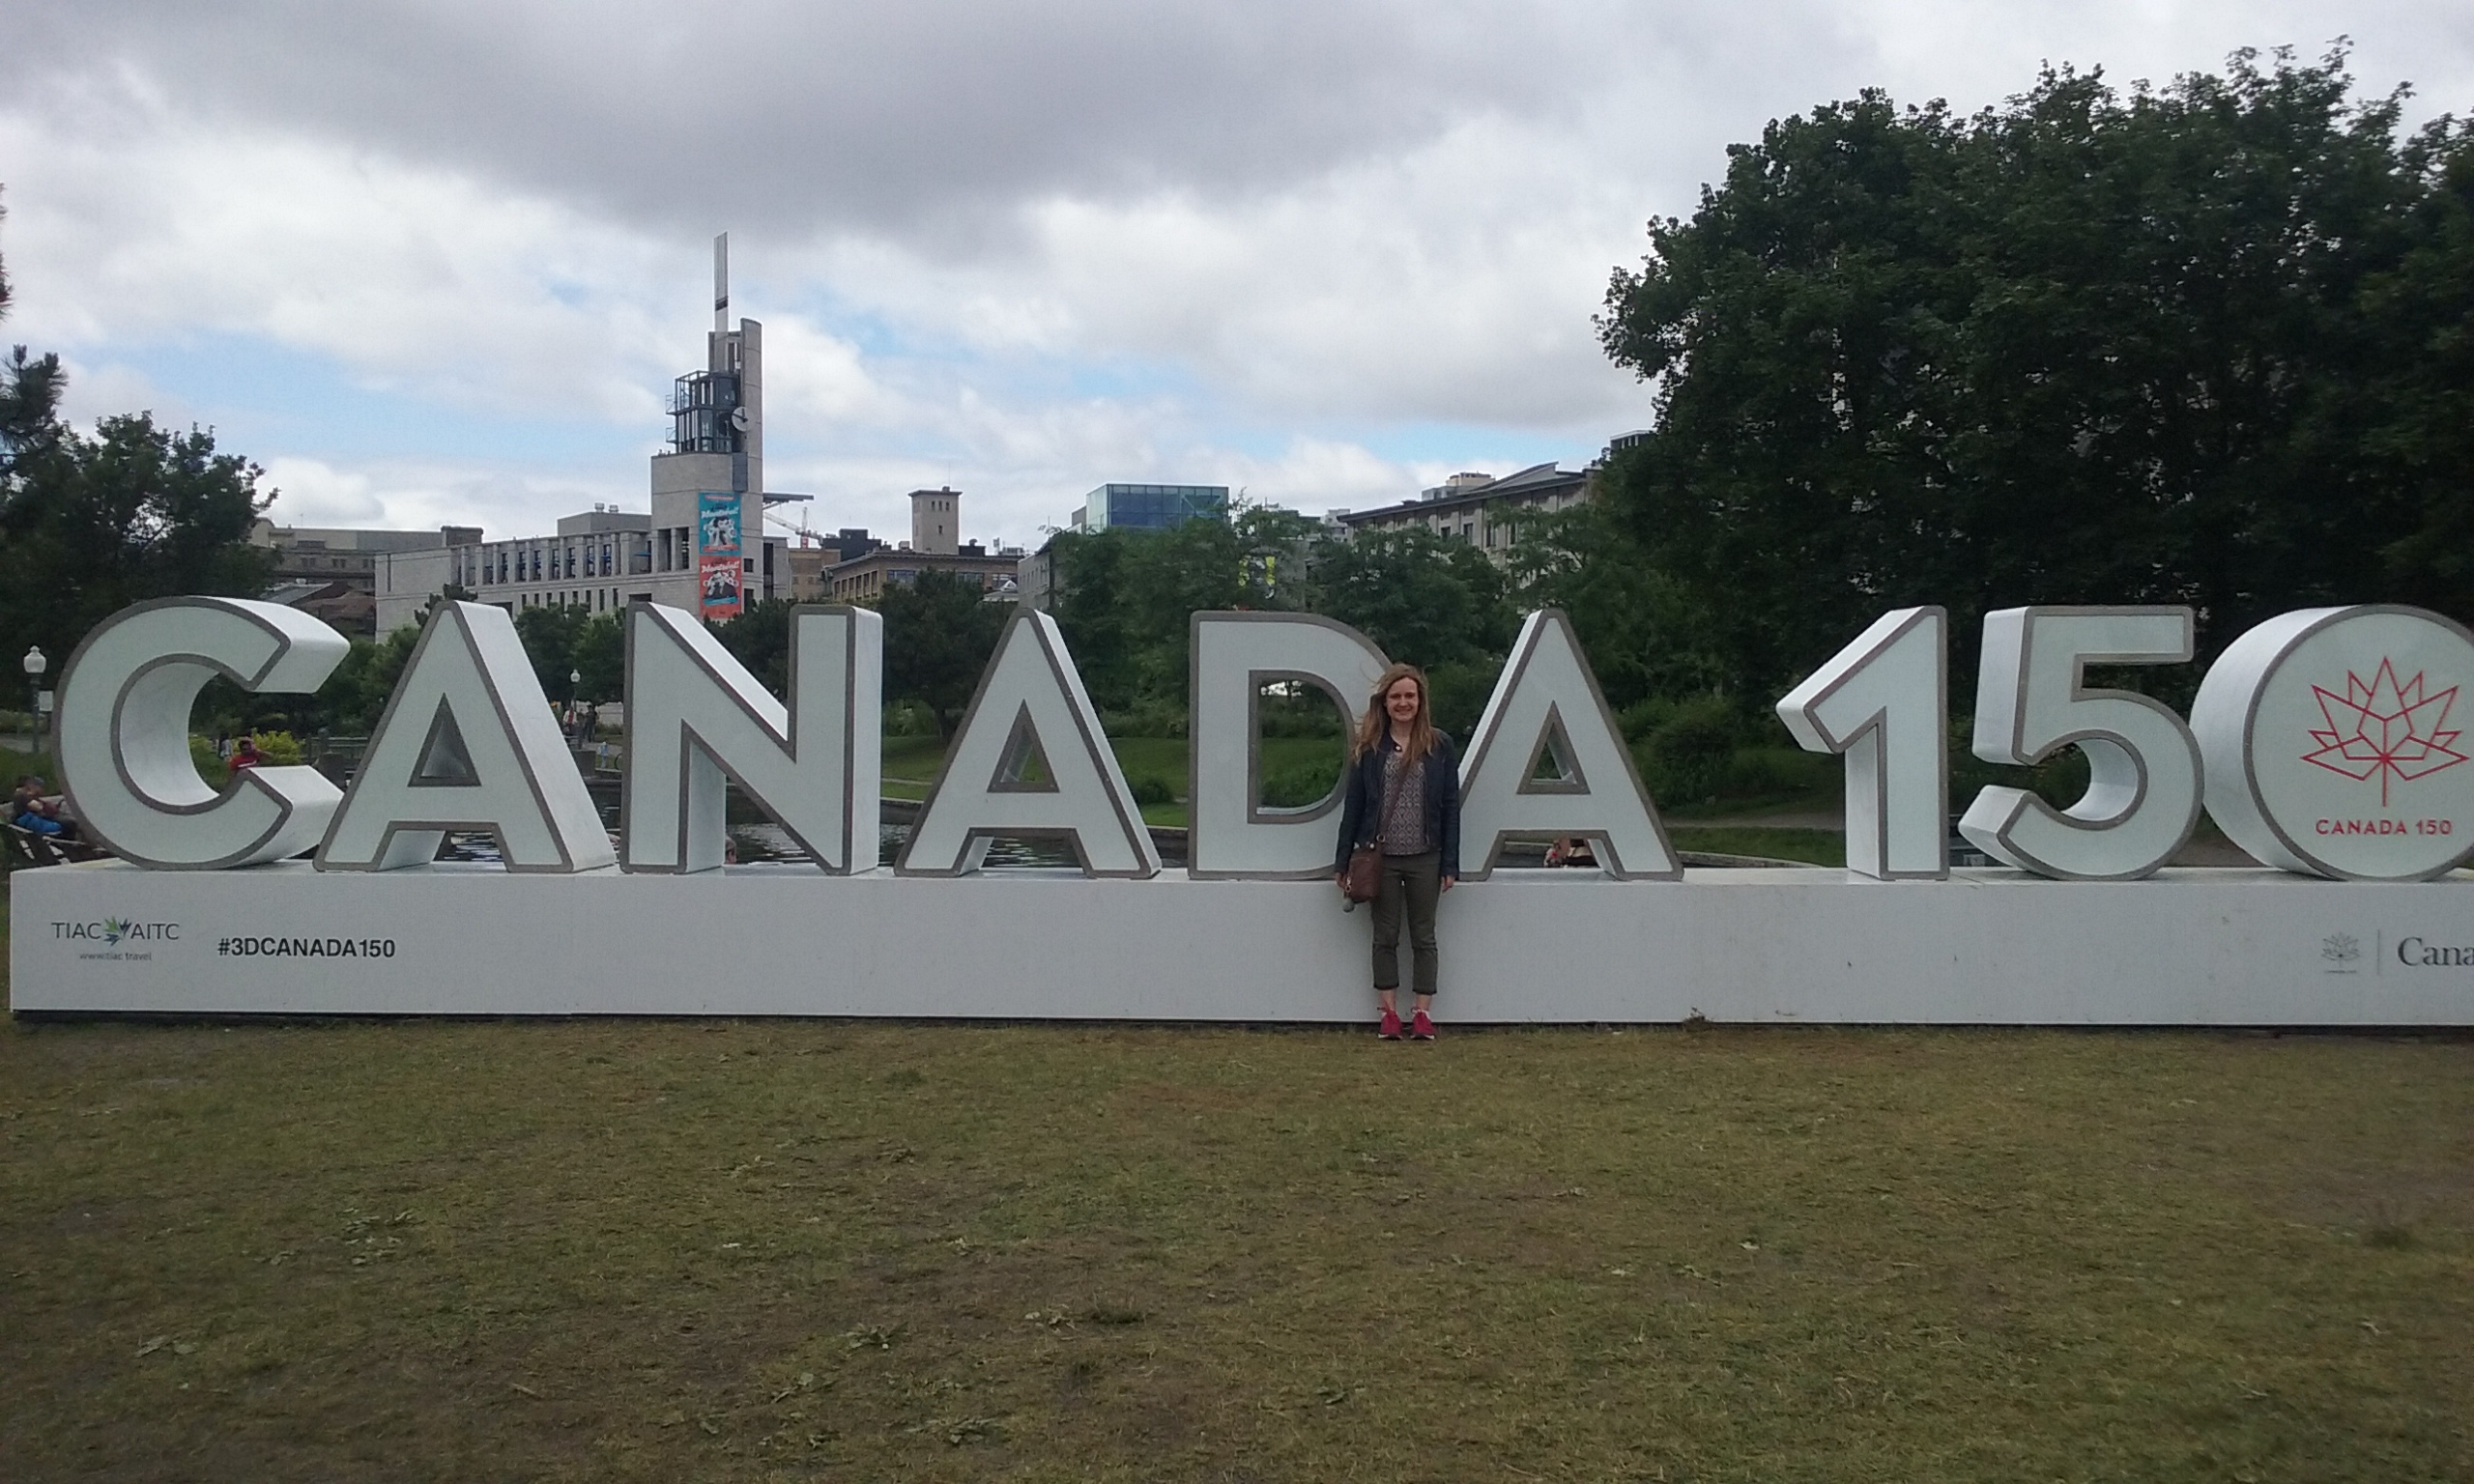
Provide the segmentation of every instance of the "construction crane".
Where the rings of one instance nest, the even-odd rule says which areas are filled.
[[[802,550],[821,542],[810,527],[810,511],[803,502],[800,522],[794,526],[782,516],[777,515],[769,508],[764,511],[765,519],[795,534]]]

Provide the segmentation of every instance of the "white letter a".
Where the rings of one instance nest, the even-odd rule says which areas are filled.
[[[953,875],[977,869],[992,837],[1056,839],[1071,845],[1088,875],[1148,877],[1160,870],[1159,857],[1052,616],[1025,610],[1009,621],[936,782],[894,870],[907,875]],[[1025,781],[1024,764],[1035,754],[1045,764],[1045,780]]]
[[[507,612],[495,606],[443,601],[423,631],[314,862],[320,870],[383,870],[428,863],[447,829],[490,833],[508,870],[569,873],[612,866],[617,858],[578,769],[568,753]]]
[[[1593,840],[1606,871],[1617,878],[1679,878],[1683,870],[1566,617],[1559,610],[1542,610],[1529,614],[1467,751],[1461,769],[1464,879],[1484,879],[1504,840],[1579,838]],[[1540,777],[1540,765],[1552,759],[1553,776]]]

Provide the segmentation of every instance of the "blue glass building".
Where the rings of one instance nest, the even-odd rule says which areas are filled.
[[[1073,523],[1091,532],[1115,528],[1149,529],[1166,528],[1194,518],[1226,519],[1229,497],[1228,487],[1157,484],[1108,483],[1092,491]]]

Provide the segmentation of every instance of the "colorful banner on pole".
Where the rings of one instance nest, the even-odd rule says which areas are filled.
[[[708,621],[735,617],[742,612],[742,562],[739,498],[735,495],[705,492],[699,495],[698,543],[701,614]]]

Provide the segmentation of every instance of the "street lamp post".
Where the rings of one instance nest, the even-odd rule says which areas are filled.
[[[578,695],[581,678],[580,670],[571,669],[569,676],[570,696],[568,710],[568,725],[577,743],[581,744],[587,740],[582,734],[581,714],[578,705]]]
[[[31,646],[23,657],[21,664],[29,683],[29,733],[40,747],[42,680],[49,662],[38,646]]]

